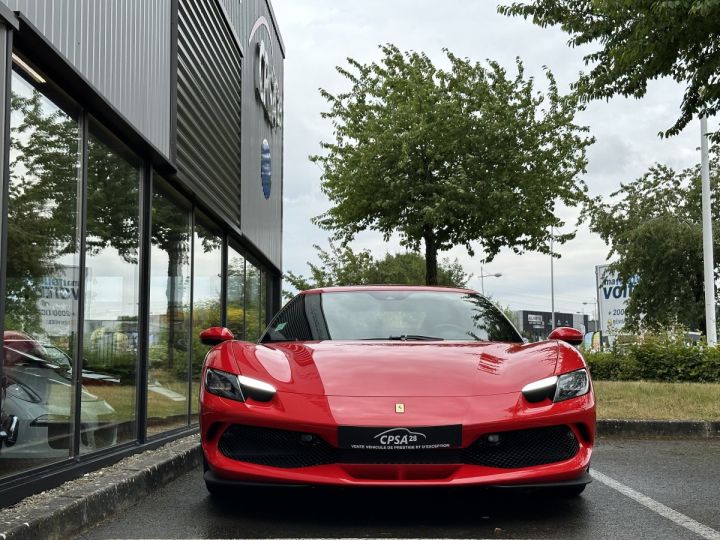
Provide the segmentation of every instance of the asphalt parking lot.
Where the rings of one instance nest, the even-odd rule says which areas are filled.
[[[332,491],[297,489],[275,489],[258,493],[240,492],[230,500],[215,503],[207,494],[199,470],[186,474],[128,510],[103,523],[78,538],[87,539],[130,538],[319,537],[584,538],[720,538],[720,440],[635,440],[605,439],[598,442],[593,461],[595,480],[578,499],[556,499],[541,493],[519,494],[466,490],[410,490]]]

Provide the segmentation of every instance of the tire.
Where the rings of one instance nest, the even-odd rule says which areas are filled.
[[[552,489],[552,493],[558,497],[563,498],[574,498],[580,496],[586,488],[586,484],[581,484],[579,485],[569,486],[554,488]]]
[[[214,499],[226,499],[229,494],[229,490],[226,486],[222,486],[217,484],[205,481],[206,488],[210,495]]]

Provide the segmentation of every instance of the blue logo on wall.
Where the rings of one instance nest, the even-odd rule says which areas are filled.
[[[271,175],[272,171],[271,164],[271,155],[270,146],[267,140],[263,139],[261,146],[261,166],[260,168],[262,188],[265,199],[269,199],[271,192]]]

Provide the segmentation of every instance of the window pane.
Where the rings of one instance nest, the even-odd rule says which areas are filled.
[[[199,390],[198,384],[203,360],[208,350],[207,346],[200,343],[199,334],[205,329],[212,326],[219,326],[221,322],[222,245],[220,232],[204,225],[207,221],[199,218],[196,223],[194,238],[193,320],[193,336],[192,381],[191,412],[196,413],[198,408]]]
[[[101,140],[97,134],[98,129],[90,134],[88,142],[88,180],[85,319],[84,326],[83,367],[106,378],[106,383],[93,389],[94,399],[83,400],[81,408],[82,420],[81,451],[86,452],[135,439],[138,300],[139,194],[140,169],[137,161],[122,147],[106,136]]]
[[[190,268],[191,215],[188,207],[177,203],[160,188],[156,188],[153,198],[150,303],[149,367],[147,393],[148,407],[147,434],[158,433],[171,428],[187,425],[188,417],[190,310]]]
[[[78,201],[80,161],[80,136],[77,119],[64,111],[17,73],[12,73],[12,83],[9,199],[8,204],[8,243],[3,368],[7,381],[2,411],[19,418],[18,440],[14,446],[3,448],[0,454],[0,476],[69,457],[71,449],[73,388],[71,384],[72,359],[76,346],[78,294]],[[83,400],[91,394],[83,389]]]
[[[268,276],[266,272],[261,272],[260,275],[261,280],[260,285],[260,336],[266,328],[267,324],[267,308]]]
[[[248,341],[255,341],[259,339],[260,335],[260,321],[261,317],[260,310],[260,287],[261,285],[260,272],[258,268],[248,262],[246,265],[246,285],[245,289],[246,301],[246,308],[245,312],[246,322],[246,334],[245,339]]]
[[[245,265],[245,260],[243,256],[231,247],[228,247],[227,299],[227,326],[233,333],[236,339],[244,339],[245,332],[244,297]]]

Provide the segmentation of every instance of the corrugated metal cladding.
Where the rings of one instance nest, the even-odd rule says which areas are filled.
[[[171,0],[2,0],[13,10],[22,12],[47,38],[97,89],[121,113],[160,151],[168,157],[170,153]]]
[[[193,189],[204,194],[230,223],[240,226],[241,142],[241,56],[219,6],[215,0],[179,0],[178,19],[177,122],[177,163],[179,178]]]
[[[242,108],[242,175],[241,226],[244,236],[260,249],[277,268],[282,268],[282,199],[283,167],[283,139],[282,116],[280,125],[272,128],[256,90],[257,50],[260,40],[264,42],[270,64],[274,70],[279,87],[281,108],[283,104],[283,67],[284,53],[281,39],[269,4],[264,0],[217,0],[223,3],[228,17],[236,19],[230,21],[238,37],[242,40],[245,57],[242,68],[243,81]],[[270,148],[272,175],[269,198],[264,197],[261,175],[261,148],[263,140],[267,140]]]

